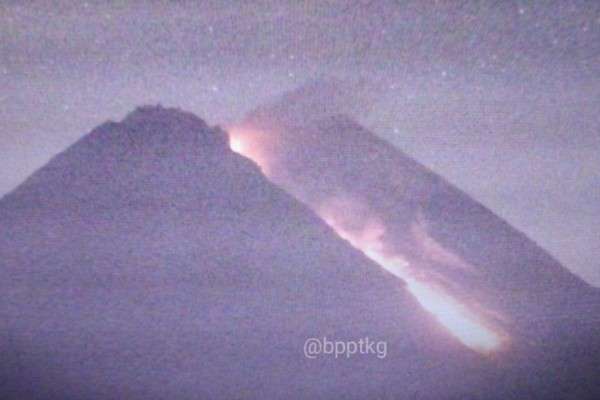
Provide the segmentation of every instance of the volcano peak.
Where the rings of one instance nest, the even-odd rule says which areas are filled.
[[[206,123],[194,114],[182,110],[174,107],[165,107],[160,104],[156,105],[146,105],[138,106],[135,110],[131,112],[123,119],[122,123],[133,126],[150,122],[159,122],[164,124],[168,122],[175,123],[187,122],[190,126],[207,127]]]
[[[130,158],[136,154],[147,154],[152,153],[159,154],[202,153],[208,150],[227,150],[227,136],[219,127],[212,127],[194,114],[175,108],[167,108],[160,105],[143,105],[128,114],[119,122],[109,121],[99,126],[77,142],[74,148],[80,151],[96,153],[91,157],[96,158],[102,154],[121,154],[121,158]]]

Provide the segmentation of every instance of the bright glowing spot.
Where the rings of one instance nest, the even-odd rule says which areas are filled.
[[[243,140],[238,136],[239,137],[231,137],[229,143],[231,150],[235,152],[243,155],[244,153],[245,148]]]
[[[498,348],[502,342],[501,336],[484,326],[465,306],[461,304],[455,299],[427,285],[411,279],[406,279],[407,283],[408,289],[414,296],[424,309],[431,313],[448,331],[466,346],[483,353],[489,353]]]
[[[258,141],[265,138],[255,132],[255,131],[238,128],[233,128],[229,130],[229,145],[231,150],[255,162],[260,168],[263,173],[268,176],[269,174],[269,164],[265,149],[265,143]]]

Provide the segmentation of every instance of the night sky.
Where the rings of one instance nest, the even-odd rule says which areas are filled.
[[[89,2],[45,1],[34,2],[2,1],[0,9],[0,196],[8,191],[61,150],[106,119],[119,119],[138,105],[150,103],[177,106],[195,113],[212,124],[230,124],[258,105],[315,78],[336,78],[354,88],[354,118],[453,182],[533,238],[568,267],[589,282],[600,286],[600,27],[600,2],[553,2],[383,1],[321,1]]]

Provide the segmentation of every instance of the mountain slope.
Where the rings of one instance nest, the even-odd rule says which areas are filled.
[[[305,109],[300,119],[296,117],[293,103],[299,94],[291,93],[270,107],[262,107],[232,131],[234,140],[244,144],[243,152],[258,162],[271,180],[317,211],[321,211],[353,233],[364,234],[371,224],[380,225],[380,239],[386,253],[401,256],[417,266],[420,273],[447,286],[448,290],[470,296],[526,325],[532,318],[546,318],[554,314],[564,316],[578,308],[590,305],[600,311],[599,291],[571,273],[536,244],[479,203],[400,151],[343,115],[323,116],[320,110],[315,113],[316,119],[305,118],[308,113]],[[311,107],[321,104],[304,99],[302,103]]]
[[[259,108],[231,130],[232,147],[257,162],[269,179],[309,206],[356,247],[367,252],[375,251],[375,257],[385,269],[397,260],[403,260],[407,266],[396,275],[409,283],[414,281],[463,306],[480,319],[481,324],[506,335],[518,369],[532,371],[541,365],[561,365],[563,372],[555,387],[568,387],[561,397],[578,390],[577,398],[594,398],[600,390],[595,378],[600,370],[595,361],[600,355],[600,292],[568,271],[536,244],[476,201],[386,142],[343,115],[325,115],[327,98],[313,87],[286,95],[273,104]],[[448,314],[446,304],[437,309],[438,314]],[[314,119],[307,107],[315,108]]]
[[[253,163],[229,150],[225,134],[192,115],[171,109],[143,106],[119,123],[105,123],[61,154],[0,201],[0,291],[4,294],[0,303],[0,394],[7,399],[304,398],[365,398],[380,397],[449,398],[486,389],[497,373],[490,361],[465,351],[424,314],[401,285],[338,237],[313,212],[267,181]],[[332,340],[358,340],[365,337],[388,343],[385,359],[367,353],[343,360],[327,356],[312,360],[302,355],[305,339],[325,336]]]
[[[496,354],[483,356],[460,345],[409,293],[407,284],[381,268],[338,236],[316,213],[269,182],[255,164],[229,150],[226,133],[185,112],[158,107],[142,107],[120,122],[103,124],[54,159],[0,201],[0,293],[0,397],[8,399],[107,399],[288,398],[292,399],[369,398],[459,399],[584,398],[594,390],[581,372],[573,382],[573,368],[591,369],[593,359],[579,353],[577,363],[553,355],[544,361],[540,351],[519,340]],[[310,360],[303,355],[305,340],[325,337],[332,341],[355,341],[366,338],[387,343],[386,357],[357,353],[350,357],[326,355]],[[310,181],[300,168],[298,177]],[[357,187],[370,184],[353,180]]]

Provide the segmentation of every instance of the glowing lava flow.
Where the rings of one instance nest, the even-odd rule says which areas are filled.
[[[490,354],[501,346],[505,339],[502,335],[485,326],[474,313],[456,299],[445,293],[443,289],[415,277],[410,272],[408,263],[400,257],[384,255],[383,246],[379,237],[385,232],[380,224],[367,224],[363,231],[358,235],[352,235],[337,224],[332,216],[325,208],[318,213],[328,225],[332,227],[337,234],[362,252],[369,258],[394,275],[405,281],[408,290],[423,308],[428,312],[457,339],[466,346],[481,353]]]
[[[404,281],[408,290],[422,307],[447,329],[449,333],[466,346],[481,353],[489,354],[499,349],[506,340],[506,336],[490,328],[470,309],[452,296],[445,292],[443,288],[414,275],[410,270],[408,262],[401,257],[387,255],[384,251],[381,237],[385,231],[382,225],[377,223],[366,224],[365,228],[358,234],[354,234],[347,230],[334,218],[335,214],[321,207],[317,213],[336,233],[380,266]],[[230,146],[233,151],[251,159],[258,164],[265,175],[269,178],[267,159],[261,146],[253,140],[252,136],[239,131],[230,136]]]

